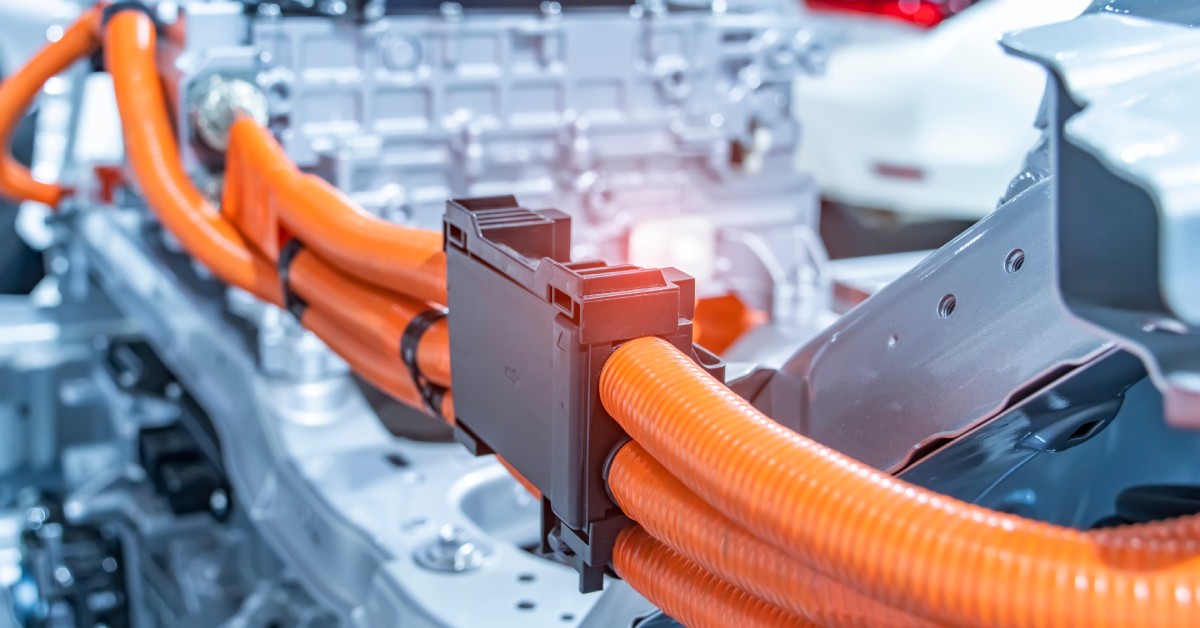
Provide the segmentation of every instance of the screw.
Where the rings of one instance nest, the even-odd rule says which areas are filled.
[[[223,489],[217,489],[210,494],[209,501],[209,507],[214,516],[221,517],[228,513],[229,505],[229,497]]]
[[[53,575],[56,582],[64,586],[69,586],[73,581],[73,576],[70,570],[67,567],[61,566],[56,568]]]
[[[431,570],[455,573],[461,573],[471,571],[483,566],[492,553],[491,549],[477,541],[473,540],[463,528],[452,525],[443,525],[437,537],[416,550],[414,558],[419,565]]]

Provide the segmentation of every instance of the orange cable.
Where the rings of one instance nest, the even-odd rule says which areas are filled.
[[[178,150],[158,76],[155,56],[157,36],[154,23],[141,11],[123,11],[112,17],[108,24],[105,41],[106,62],[111,71],[129,161],[147,203],[165,227],[181,242],[185,249],[225,282],[242,288],[259,298],[275,305],[282,305],[282,294],[275,269],[253,252],[246,240],[199,192],[185,173],[178,157]]]
[[[304,325],[321,339],[336,353],[342,357],[353,370],[373,385],[398,400],[424,410],[424,402],[411,377],[403,366],[373,350],[345,330],[337,319],[317,307],[308,307],[302,318]],[[447,391],[440,409],[446,420],[452,423],[454,416],[452,394]]]
[[[281,228],[299,239],[339,269],[361,280],[423,301],[446,303],[446,262],[440,232],[410,228],[382,220],[368,213],[323,179],[299,171],[275,141],[270,132],[248,117],[240,117],[231,128],[223,209],[272,259],[277,258]]]
[[[76,62],[91,55],[99,48],[100,42],[98,31],[101,7],[93,7],[82,14],[64,33],[62,38],[45,46],[24,65],[0,84],[0,147],[0,195],[18,202],[29,200],[55,207],[68,192],[62,186],[36,181],[29,170],[14,159],[9,150],[14,132],[27,111],[48,80],[63,72]]]
[[[917,619],[865,597],[820,574],[771,545],[760,540],[710,507],[659,464],[637,442],[629,442],[616,453],[609,468],[608,484],[616,502],[627,515],[670,548],[730,583],[782,608],[822,626],[888,626],[893,628],[931,626],[930,622]]]
[[[631,526],[620,533],[614,548],[613,566],[618,575],[669,616],[691,628],[754,628],[811,626],[807,622],[724,581],[683,557],[655,539],[639,526]]]
[[[1195,517],[1158,524],[1176,532],[1160,536],[1130,532],[1093,535],[992,511],[922,489],[862,464],[777,424],[702,370],[686,356],[660,338],[642,338],[623,345],[610,357],[601,377],[601,401],[624,429],[666,468],[713,507],[754,534],[832,578],[895,608],[947,624],[979,626],[1182,626],[1200,623],[1200,556]]]

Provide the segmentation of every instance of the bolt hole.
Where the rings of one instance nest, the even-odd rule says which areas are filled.
[[[268,94],[270,98],[276,101],[285,101],[290,98],[290,89],[284,82],[277,82],[270,85],[268,89]]]
[[[1025,261],[1025,254],[1023,250],[1019,249],[1015,249],[1007,255],[1005,262],[1005,268],[1007,273],[1016,273],[1021,269]]]
[[[1068,438],[1068,441],[1077,441],[1089,437],[1096,429],[1100,425],[1100,420],[1093,420],[1082,424],[1076,428]]]
[[[560,616],[560,620],[564,622],[571,622],[575,620],[575,615],[571,613],[565,613]]]
[[[524,573],[518,576],[518,581],[524,583],[530,583],[535,582],[536,578],[534,574]]]
[[[400,469],[408,467],[409,465],[408,461],[403,457],[396,453],[388,453],[383,457],[387,463],[392,466]]]
[[[938,305],[937,310],[939,317],[944,318],[950,317],[956,309],[957,305],[957,301],[955,295],[951,294],[946,294],[941,300]]]
[[[528,611],[532,610],[536,608],[536,605],[533,601],[524,600],[517,603],[517,608],[521,610]]]

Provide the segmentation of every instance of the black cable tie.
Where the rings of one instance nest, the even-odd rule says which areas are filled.
[[[301,319],[309,304],[292,290],[290,284],[290,269],[297,255],[304,250],[304,245],[300,240],[292,238],[281,248],[277,263],[277,270],[281,287],[284,304],[284,308],[298,320]]]
[[[158,17],[153,9],[140,1],[130,0],[124,0],[111,4],[103,9],[101,15],[101,28],[106,27],[113,17],[122,12],[129,10],[133,10],[141,12],[148,16],[155,25],[157,30],[159,24]]]
[[[444,418],[440,408],[448,389],[429,380],[421,371],[418,364],[418,350],[420,341],[426,332],[435,324],[448,316],[449,311],[444,308],[436,308],[425,311],[413,318],[401,336],[400,351],[401,359],[407,367],[427,409],[436,416]]]

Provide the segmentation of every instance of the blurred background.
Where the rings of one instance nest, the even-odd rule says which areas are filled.
[[[822,233],[831,256],[839,258],[937,247],[994,209],[1040,134],[1034,123],[1045,86],[1045,72],[1035,64],[1006,54],[996,42],[1005,33],[1077,17],[1090,4],[1087,0],[804,0],[802,9],[824,23],[832,42],[825,74],[796,83],[793,108],[804,126],[796,166],[815,177],[823,195]]]

